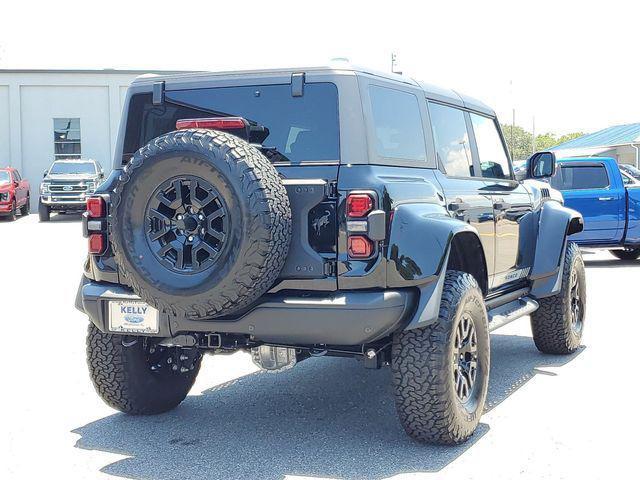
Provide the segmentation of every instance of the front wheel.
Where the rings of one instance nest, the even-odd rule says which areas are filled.
[[[487,395],[490,363],[488,321],[482,293],[474,277],[465,272],[449,271],[446,275],[438,319],[434,324],[398,333],[394,337],[392,347],[392,368],[397,412],[405,431],[413,438],[420,441],[439,444],[457,444],[465,441],[474,433],[483,411]]]
[[[40,223],[41,222],[45,222],[50,220],[50,208],[46,205],[41,202],[39,202],[38,210]]]
[[[16,205],[15,200],[14,201],[12,204],[12,206],[11,211],[9,215],[9,219],[13,221],[16,220],[16,209],[17,209]]]
[[[90,323],[87,336],[87,360],[91,379],[98,394],[109,406],[125,413],[139,415],[158,414],[172,409],[182,402],[193,385],[199,370],[202,357],[198,350],[175,347],[168,347],[152,344],[148,338],[104,333]]]
[[[610,250],[611,254],[619,259],[624,260],[637,260],[640,256],[640,248],[625,248],[621,250]]]
[[[539,300],[539,309],[531,315],[531,324],[534,342],[540,352],[553,354],[571,354],[580,346],[584,325],[586,310],[586,287],[584,263],[578,247],[575,243],[568,243],[563,266],[562,282],[560,292],[556,295]]]

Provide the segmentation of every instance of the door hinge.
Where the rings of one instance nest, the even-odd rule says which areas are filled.
[[[326,197],[331,199],[335,199],[338,198],[338,188],[337,183],[336,181],[332,181],[327,184],[326,189]]]
[[[291,74],[291,97],[302,97],[304,93],[305,76],[304,72],[297,72]]]
[[[153,82],[152,99],[152,105],[162,105],[164,101],[165,83],[164,81]]]
[[[324,264],[324,272],[323,272],[325,276],[335,276],[337,272],[337,262],[335,261],[326,261]]]

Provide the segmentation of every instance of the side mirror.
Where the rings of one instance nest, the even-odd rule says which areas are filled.
[[[100,179],[104,179],[105,176],[104,171],[100,171],[99,176]]]
[[[526,178],[531,179],[540,179],[552,177],[555,173],[556,167],[556,157],[554,153],[549,151],[544,151],[542,152],[537,152],[528,159],[526,171]]]
[[[48,172],[48,170],[45,170],[43,174],[43,178],[47,176]]]

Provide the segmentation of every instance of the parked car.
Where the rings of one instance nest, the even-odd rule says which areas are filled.
[[[197,375],[203,354],[247,350],[262,369],[286,369],[309,357],[334,356],[358,358],[366,368],[391,367],[397,412],[406,432],[417,440],[447,444],[462,442],[472,435],[484,410],[489,378],[489,331],[530,314],[535,346],[544,353],[569,354],[580,346],[586,304],[585,273],[579,249],[568,238],[582,229],[581,214],[563,206],[548,184],[536,181],[554,174],[555,156],[547,151],[531,157],[526,182],[517,182],[494,111],[477,100],[399,76],[356,69],[305,69],[138,78],[128,90],[112,174],[88,200],[83,225],[90,252],[75,305],[89,316],[87,351],[90,374],[99,395],[112,407],[131,414],[154,414],[172,409],[185,398]]]
[[[613,255],[620,259],[637,259],[640,255],[640,184],[625,182],[621,173],[625,168],[617,163],[615,159],[606,157],[590,157],[586,158],[567,158],[559,159],[556,173],[550,180],[551,186],[561,191],[566,205],[580,212],[584,219],[584,231],[573,236],[572,240],[582,247],[609,249]]]
[[[49,221],[51,212],[63,213],[82,212],[86,209],[86,199],[88,195],[92,194],[104,178],[104,172],[99,162],[89,159],[83,160],[71,159],[55,160],[50,168],[44,172],[44,177],[40,187],[39,216],[41,221]]]
[[[639,169],[632,165],[626,164],[619,164],[620,171],[622,175],[622,180],[625,185],[640,185],[640,169]]]
[[[19,210],[21,215],[28,215],[30,206],[30,190],[29,182],[21,177],[17,169],[10,167],[0,168],[0,216],[9,216],[11,219],[15,219],[16,214]]]

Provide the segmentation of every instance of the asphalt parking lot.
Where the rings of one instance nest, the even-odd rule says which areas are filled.
[[[128,417],[105,406],[94,392],[85,365],[84,342],[87,320],[72,307],[86,249],[77,216],[56,216],[50,223],[38,224],[37,214],[11,222],[0,220],[0,261],[1,269],[0,322],[4,331],[2,353],[3,393],[0,397],[0,478],[47,478],[86,479],[111,477],[143,479],[240,478],[244,479],[323,478],[460,478],[629,478],[637,468],[637,434],[640,424],[634,405],[638,398],[638,285],[640,262],[621,262],[605,252],[586,255],[588,286],[588,309],[584,347],[570,357],[540,355],[532,343],[528,321],[523,318],[492,335],[492,366],[488,407],[477,433],[467,444],[457,447],[435,447],[418,444],[407,438],[396,420],[388,370],[368,371],[351,359],[310,359],[288,372],[276,374],[259,373],[246,354],[206,358],[194,389],[182,405],[170,413],[152,417]]]

